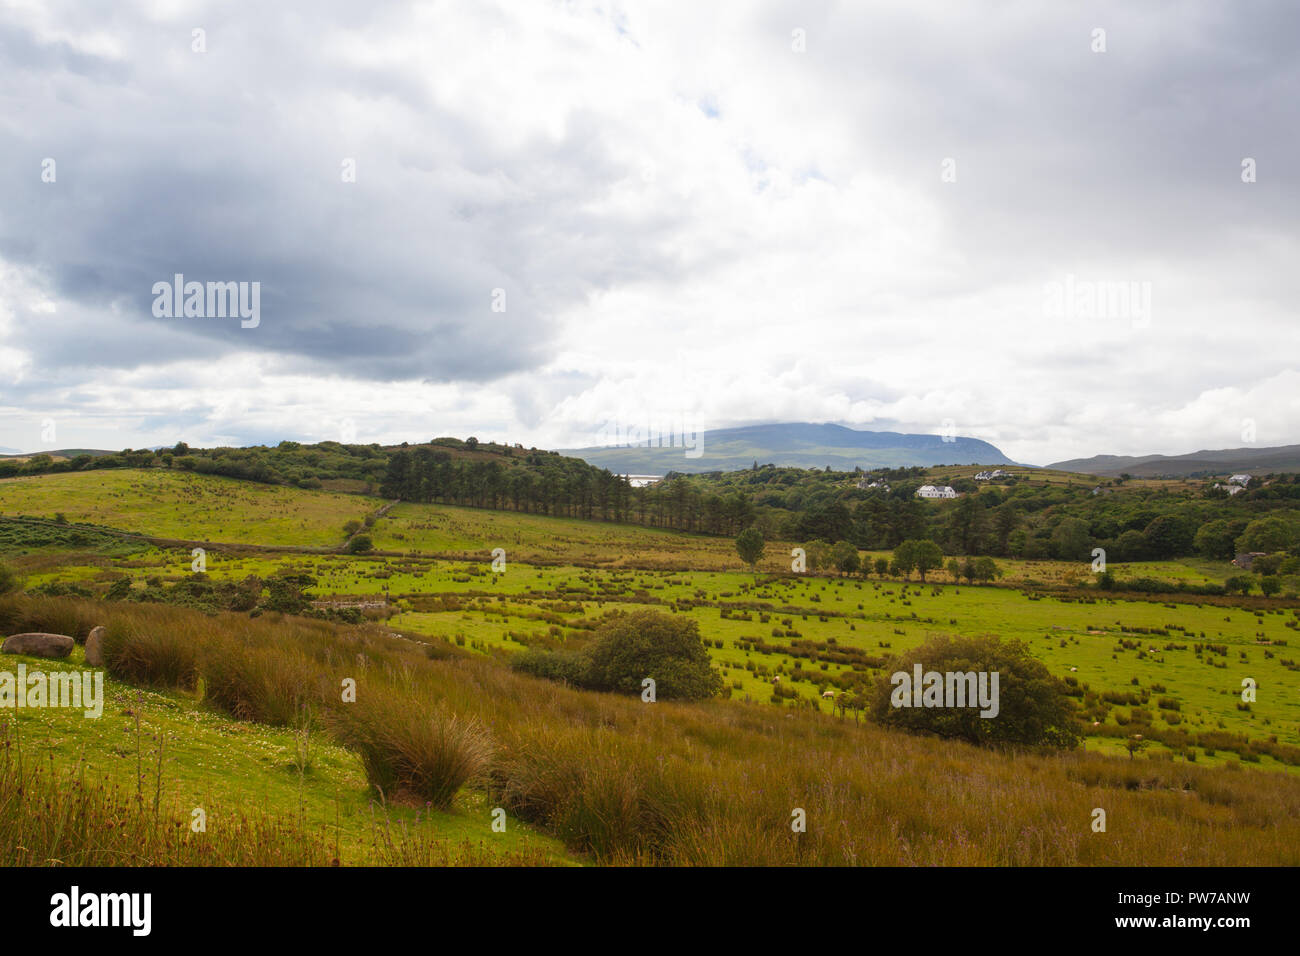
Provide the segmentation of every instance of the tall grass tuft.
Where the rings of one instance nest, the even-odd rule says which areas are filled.
[[[447,713],[440,708],[432,708],[417,698],[392,693],[369,696],[333,712],[333,723],[342,742],[359,753],[369,782],[388,799],[407,795],[438,809],[447,809],[460,788],[483,775],[491,760],[493,749],[489,733],[479,720]]]
[[[118,617],[107,625],[103,643],[103,650],[106,667],[111,675],[121,680],[139,685],[163,688],[193,689],[198,675],[198,643],[182,634]]]

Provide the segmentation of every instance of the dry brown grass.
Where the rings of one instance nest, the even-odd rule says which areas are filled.
[[[1280,773],[1078,753],[1059,755],[1011,754],[896,732],[816,713],[726,701],[679,705],[579,691],[513,673],[496,663],[454,653],[432,660],[424,649],[371,628],[345,628],[309,621],[217,615],[154,606],[97,605],[123,633],[151,633],[141,653],[186,641],[198,647],[199,675],[228,653],[240,674],[286,671],[300,676],[263,684],[269,697],[296,689],[340,721],[353,722],[352,744],[378,762],[371,778],[380,786],[438,788],[420,778],[426,768],[447,787],[470,783],[482,769],[491,795],[512,815],[537,823],[601,862],[689,865],[1300,865],[1300,780]],[[336,689],[347,676],[357,680],[358,705],[338,703]],[[1092,832],[1094,808],[1107,811],[1107,832]],[[806,814],[806,833],[791,830],[795,810]]]

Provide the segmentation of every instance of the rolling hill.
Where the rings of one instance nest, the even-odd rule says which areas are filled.
[[[1053,463],[1047,468],[1064,470],[1102,476],[1117,476],[1125,473],[1142,477],[1200,477],[1233,473],[1265,474],[1271,472],[1300,472],[1300,444],[1274,447],[1204,450],[1176,456],[1155,455],[1133,456],[1102,455]]]
[[[850,471],[859,466],[864,469],[955,464],[1016,464],[994,446],[982,440],[958,437],[947,440],[938,435],[911,434],[858,430],[834,424],[786,423],[737,427],[703,432],[695,457],[689,457],[679,438],[675,447],[607,446],[564,450],[560,452],[621,474],[661,475],[671,471],[694,473],[736,470],[749,467],[754,463]]]

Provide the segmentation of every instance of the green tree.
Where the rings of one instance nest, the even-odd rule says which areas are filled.
[[[860,557],[856,547],[848,541],[841,541],[835,545],[833,553],[833,560],[836,567],[842,574],[852,574],[857,571],[860,563]]]
[[[17,573],[7,564],[0,564],[0,594],[6,594],[18,590],[21,585],[21,580]]]
[[[967,494],[960,498],[950,513],[947,528],[947,542],[957,553],[968,554],[980,549],[985,525],[985,511],[979,499],[974,494]]]
[[[993,532],[996,543],[997,554],[1004,556],[1009,555],[1009,547],[1010,537],[1020,520],[1018,505],[1013,501],[1005,501],[995,509],[993,519]]]
[[[1275,595],[1281,590],[1282,584],[1280,579],[1275,575],[1261,577],[1259,584],[1261,591],[1265,596],[1271,596]]]
[[[1092,545],[1088,523],[1081,518],[1067,517],[1060,521],[1052,533],[1052,541],[1056,556],[1061,560],[1072,561],[1085,560],[1089,557]]]
[[[807,571],[811,572],[820,571],[830,567],[833,560],[833,552],[832,547],[826,540],[818,539],[804,544]]]
[[[967,576],[975,581],[988,582],[1002,577],[1003,573],[1001,569],[991,557],[982,556],[976,558],[971,562]]]
[[[1169,514],[1156,517],[1148,524],[1143,533],[1149,555],[1156,559],[1165,559],[1185,555],[1192,551],[1196,528],[1183,516]]]
[[[916,540],[908,539],[903,541],[895,548],[890,568],[894,574],[903,577],[909,577],[916,566]]]
[[[926,574],[930,571],[943,566],[944,556],[942,550],[933,540],[923,539],[914,542],[914,549],[912,553],[913,565],[919,574],[922,583],[926,580]]]
[[[1117,553],[1108,555],[1108,560],[1121,562],[1138,561],[1142,560],[1147,556],[1146,547],[1146,539],[1142,532],[1132,529],[1128,529],[1123,532],[1117,540],[1115,549]]]
[[[1075,707],[1064,682],[1052,675],[1023,642],[1016,639],[1005,641],[993,636],[939,636],[891,660],[873,688],[870,707],[871,716],[882,725],[965,740],[974,744],[1046,746],[1067,749],[1077,746],[1080,736]],[[998,673],[997,716],[980,717],[981,707],[894,706],[895,692],[900,686],[894,675],[906,674],[910,680],[918,663],[924,672],[990,674],[987,685],[991,690],[991,673]]]
[[[889,558],[883,557],[877,557],[874,562],[874,569],[878,577],[884,577],[888,574],[890,566],[890,562]]]
[[[735,540],[735,546],[738,554],[743,561],[751,567],[751,571],[756,571],[756,564],[764,555],[765,543],[762,535],[756,527],[751,526],[740,533]]]
[[[1255,573],[1264,576],[1276,575],[1287,556],[1283,551],[1278,553],[1261,555],[1252,560],[1251,570]]]
[[[369,551],[373,549],[372,539],[369,535],[361,534],[357,534],[348,541],[347,548],[348,553],[359,553]]]
[[[646,677],[655,680],[656,699],[700,699],[720,694],[723,685],[721,677],[713,667],[694,620],[647,610],[630,613],[616,612],[597,628],[594,641],[586,651],[588,685],[593,689],[641,695]]]
[[[1250,522],[1241,536],[1237,539],[1236,548],[1238,552],[1269,552],[1286,551],[1295,538],[1286,522],[1276,517],[1265,517]]]
[[[1229,560],[1234,556],[1235,537],[1232,526],[1226,520],[1218,519],[1202,526],[1194,535],[1194,547],[1202,555],[1211,559]]]

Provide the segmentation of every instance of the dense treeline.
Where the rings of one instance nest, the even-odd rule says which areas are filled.
[[[1124,486],[1122,479],[1106,486],[1046,482],[1024,478],[985,488],[966,478],[946,482],[963,494],[955,500],[925,501],[914,496],[922,481],[906,469],[869,475],[887,481],[889,490],[856,487],[862,476],[767,467],[705,478],[709,485],[748,491],[760,516],[768,516],[767,534],[795,540],[847,541],[864,550],[893,550],[904,540],[927,538],[940,543],[947,554],[986,555],[1032,559],[1090,560],[1094,548],[1103,548],[1109,561],[1155,560],[1194,555],[1226,560],[1243,551],[1300,555],[1300,475],[1262,476],[1257,485],[1231,496],[1210,487],[1196,491]]]
[[[395,451],[379,489],[384,496],[410,501],[444,503],[621,522],[632,522],[685,530],[732,535],[753,522],[755,510],[738,492],[724,498],[714,494],[701,494],[689,481],[675,478],[652,487],[632,488],[625,479],[578,459],[537,451],[525,453],[514,468],[497,462],[454,458],[449,452],[429,445]]]
[[[285,440],[276,446],[224,447],[195,450],[182,441],[169,449],[128,449],[108,455],[78,454],[60,461],[47,454],[36,455],[26,460],[0,460],[0,478],[50,473],[122,468],[172,468],[270,484],[289,484],[304,488],[320,488],[324,480],[345,479],[377,484],[387,467],[388,453],[378,445],[346,445],[331,441],[309,446]]]

